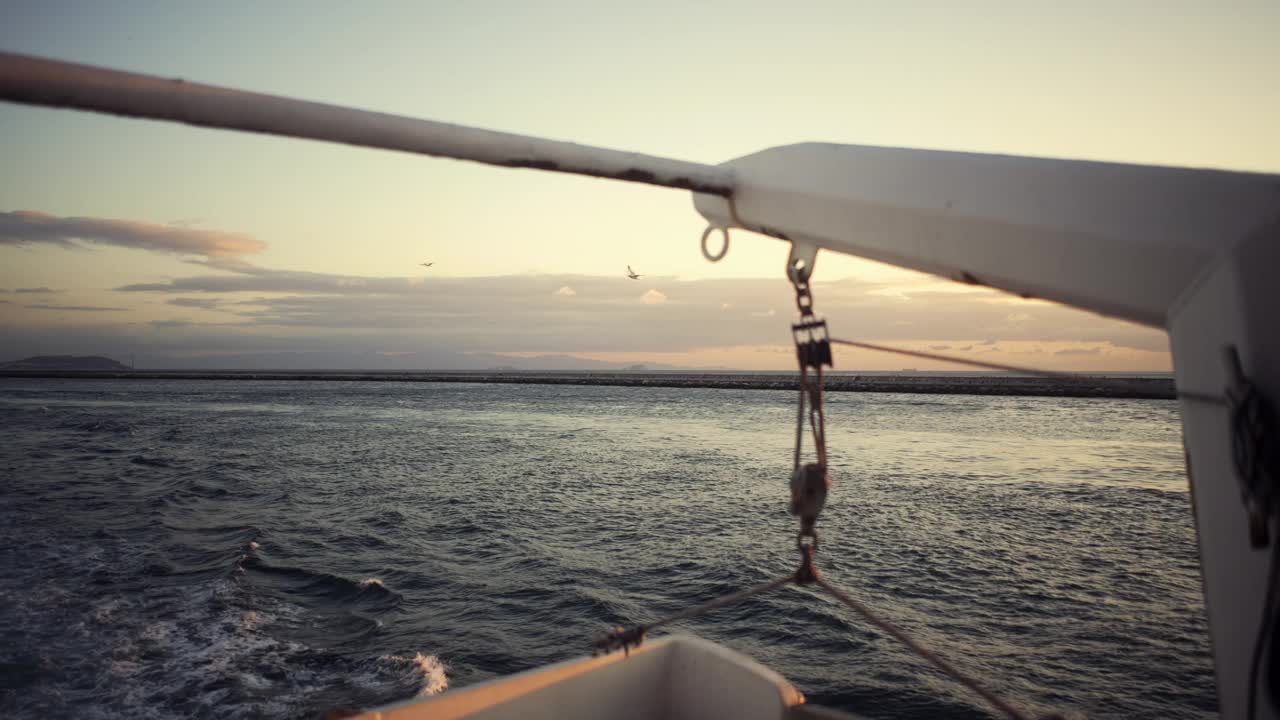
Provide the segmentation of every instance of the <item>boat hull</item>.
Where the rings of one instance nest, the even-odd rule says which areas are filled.
[[[363,720],[560,720],[602,717],[618,720],[681,719],[730,717],[746,720],[775,720],[797,716],[805,697],[780,675],[746,657],[708,641],[688,636],[669,636],[624,653],[566,661],[428,698],[372,711],[359,716]],[[852,717],[841,713],[827,714],[825,709],[814,717]]]

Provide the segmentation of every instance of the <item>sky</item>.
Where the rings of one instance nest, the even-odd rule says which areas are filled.
[[[1280,43],[1280,4],[1273,2],[970,3],[752,2],[453,2],[351,3],[15,2],[0,2],[0,49],[425,118],[713,163],[791,142],[818,141],[1280,172]],[[793,293],[782,273],[786,244],[737,231],[727,259],[709,265],[697,249],[703,223],[687,192],[294,140],[0,103],[0,361],[38,354],[103,354],[153,367],[245,355],[379,362],[457,366],[557,353],[609,362],[782,370],[792,366]],[[814,277],[815,305],[837,337],[1059,370],[1162,371],[1170,368],[1164,332],[823,252]],[[841,348],[836,359],[841,369],[956,368]]]

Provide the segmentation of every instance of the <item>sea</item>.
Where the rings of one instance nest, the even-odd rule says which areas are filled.
[[[0,378],[0,716],[8,718],[319,718],[440,693],[586,653],[602,629],[645,622],[780,576],[797,567],[796,522],[786,511],[795,431],[795,395],[784,391],[459,383],[204,380],[104,380]],[[1028,710],[1091,718],[1209,718],[1217,715],[1201,580],[1175,401],[864,393],[832,393],[826,406],[832,489],[819,525],[818,565],[826,577],[962,669]],[[815,703],[882,719],[991,718],[984,704],[813,587],[788,587],[673,626],[744,653],[778,671]]]

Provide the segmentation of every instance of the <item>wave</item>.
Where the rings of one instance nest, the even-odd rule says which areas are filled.
[[[395,655],[383,655],[379,659],[405,668],[419,676],[421,684],[418,696],[428,696],[440,694],[448,688],[447,667],[436,656],[417,653],[411,658]]]
[[[339,575],[297,567],[272,565],[255,553],[246,553],[240,565],[247,574],[253,587],[263,591],[280,593],[294,601],[300,601],[330,609],[342,606],[354,606],[361,610],[378,612],[388,610],[399,605],[403,598],[400,594],[387,588],[383,581],[377,578],[367,578],[357,581]]]
[[[165,458],[154,456],[149,456],[141,454],[130,457],[130,464],[156,468],[168,468],[172,466],[171,462]]]

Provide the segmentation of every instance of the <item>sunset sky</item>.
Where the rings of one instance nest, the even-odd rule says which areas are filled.
[[[773,146],[809,140],[1280,172],[1280,2],[975,3],[575,2],[264,3],[10,2],[0,5],[0,49],[488,128],[715,163]],[[468,354],[523,356],[556,353],[603,360],[749,369],[787,369],[794,298],[782,274],[784,243],[739,232],[725,261],[709,265],[697,249],[703,224],[686,192],[331,145],[0,103],[0,362],[35,354],[103,354],[154,366],[196,356],[248,353],[415,353],[439,367],[461,366]],[[824,252],[816,265],[815,304],[838,336],[1004,362],[1067,370],[1168,370],[1164,333]],[[954,367],[842,349],[836,359],[842,370]],[[626,279],[627,264],[645,277]]]

